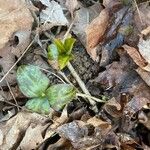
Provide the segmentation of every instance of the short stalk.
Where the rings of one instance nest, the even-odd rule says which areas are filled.
[[[89,98],[97,102],[105,103],[106,101],[99,99],[90,95],[79,93],[77,93],[76,96],[78,97]]]

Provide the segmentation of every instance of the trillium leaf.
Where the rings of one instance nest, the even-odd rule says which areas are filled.
[[[66,52],[63,42],[59,39],[55,39],[54,42],[54,43],[56,46],[58,50],[59,54],[59,55]]]
[[[45,98],[35,98],[28,100],[28,101],[25,106],[28,107],[26,108],[32,111],[35,112],[42,114],[49,114],[50,112],[50,105],[47,99]]]
[[[62,70],[72,58],[72,56],[68,55],[63,55],[59,56],[58,62],[60,70]]]
[[[72,49],[74,44],[76,40],[73,38],[67,38],[64,43],[65,51],[66,49],[67,54],[71,54]]]
[[[23,65],[19,67],[17,71],[17,79],[19,86],[19,87],[21,91],[25,96],[33,98],[36,97],[42,97],[46,94],[44,94],[49,84],[49,80],[45,74],[41,72],[39,68],[37,66],[27,65]]]
[[[48,59],[53,60],[57,60],[58,58],[58,54],[59,56],[58,50],[55,44],[52,44],[48,46]]]
[[[76,89],[72,86],[68,84],[56,84],[58,85],[53,85],[47,89],[46,94],[47,97],[52,108],[56,109],[54,110],[58,110],[62,109],[62,107],[72,100],[75,97],[76,93]]]

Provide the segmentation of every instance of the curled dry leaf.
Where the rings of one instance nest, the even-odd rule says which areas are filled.
[[[115,98],[110,99],[106,104],[105,102],[105,105],[103,107],[103,108],[107,113],[113,117],[117,118],[121,116],[122,114],[122,109],[120,103],[118,102],[117,101]]]
[[[107,28],[109,21],[109,13],[107,9],[103,9],[100,13],[99,16],[94,19],[87,28],[86,31],[87,38],[86,36],[87,51],[91,57],[94,61],[98,61],[98,55],[97,57],[96,47],[102,39],[105,32]]]
[[[0,27],[1,25],[0,32],[0,64],[3,69],[4,73],[7,72],[14,63],[15,61],[15,56],[19,57],[23,52],[28,45],[30,41],[30,36],[33,19],[26,3],[25,0],[19,1],[21,0],[9,1],[10,0],[6,0],[4,1],[0,1]],[[14,83],[15,81],[14,69],[12,72],[10,72],[14,74],[10,74],[7,79],[10,83]],[[2,82],[1,85],[6,85],[6,83]]]
[[[47,118],[35,113],[21,112],[14,117],[9,120],[4,124],[1,124],[0,127],[0,131],[2,135],[1,138],[1,144],[0,146],[1,150],[12,149],[16,149],[16,148],[20,149],[24,148],[31,149],[36,149],[37,146],[42,142],[43,142],[42,132],[44,131],[46,126],[44,125]]]

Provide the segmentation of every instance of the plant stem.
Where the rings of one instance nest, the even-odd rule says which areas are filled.
[[[105,103],[106,101],[99,99],[90,95],[79,93],[76,94],[77,97],[90,98],[97,102]]]
[[[75,78],[83,92],[90,97],[86,97],[89,101],[91,105],[95,105],[96,104],[95,101],[92,100],[90,96],[91,96],[91,95],[87,89],[84,83],[79,76],[73,67],[70,62],[67,64],[67,66],[71,73],[74,78]]]

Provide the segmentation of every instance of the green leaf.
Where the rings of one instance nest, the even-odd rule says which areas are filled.
[[[53,60],[58,60],[58,54],[59,56],[58,50],[55,44],[52,44],[48,46],[48,59]]]
[[[56,84],[58,85],[53,85],[47,89],[46,94],[48,98],[50,104],[52,108],[54,108],[56,110],[60,110],[60,109],[74,98],[76,94],[76,89],[72,86],[68,84]]]
[[[65,53],[66,51],[63,43],[60,39],[56,39],[55,38],[54,43],[56,46],[58,50],[59,54]]]
[[[23,65],[19,67],[17,71],[17,78],[19,86],[19,87],[21,91],[25,96],[33,98],[36,97],[41,97],[45,96],[45,92],[49,84],[49,80],[44,73],[43,74],[37,66],[27,65]]]
[[[66,50],[67,54],[71,54],[72,49],[74,44],[76,40],[73,38],[67,38],[66,40],[65,38],[64,46]]]
[[[31,111],[43,114],[49,114],[50,112],[50,105],[47,99],[45,98],[34,98],[30,100],[29,99],[25,106],[27,107],[27,109],[31,110]]]
[[[72,56],[68,55],[63,55],[59,56],[59,57],[58,61],[60,70],[62,70],[72,58]]]

